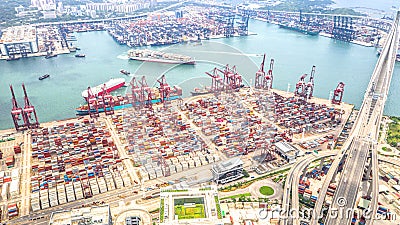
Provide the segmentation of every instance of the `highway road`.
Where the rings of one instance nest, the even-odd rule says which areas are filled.
[[[303,171],[308,167],[308,165],[314,161],[327,157],[336,155],[339,151],[325,151],[321,152],[317,155],[312,154],[299,159],[293,166],[289,172],[287,176],[284,188],[283,198],[282,205],[283,211],[282,220],[280,220],[280,225],[285,225],[289,223],[299,224],[299,206],[298,189],[300,176]],[[293,218],[289,218],[289,212],[291,211],[295,213],[290,216]],[[292,192],[292,199],[290,202],[290,195]]]
[[[371,154],[371,159],[369,163],[370,168],[367,170],[372,172],[372,178],[370,186],[371,203],[369,209],[375,216],[376,212],[378,199],[378,161],[376,151],[377,142],[379,134],[380,125],[393,71],[399,41],[398,26],[400,18],[400,12],[398,12],[381,54],[379,58],[364,96],[363,102],[346,145],[343,149],[344,152],[336,158],[325,180],[318,200],[315,208],[315,212],[319,215],[326,192],[334,173],[336,173],[339,163],[347,153],[346,161],[331,205],[324,224],[330,225],[341,224],[345,225],[350,223],[352,216],[340,215],[340,211],[354,208],[356,202],[361,180],[364,174],[364,169],[368,158]],[[373,223],[373,217],[366,218],[367,224]],[[310,224],[317,224],[317,218],[313,218]],[[339,217],[332,213],[336,210],[339,210]],[[368,179],[371,174],[367,174]]]

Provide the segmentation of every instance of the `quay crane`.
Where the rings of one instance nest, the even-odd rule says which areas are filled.
[[[22,108],[18,106],[18,104],[16,100],[12,85],[10,85],[10,88],[12,96],[12,103],[13,107],[11,113],[12,118],[14,123],[15,128],[17,131],[24,130],[28,127],[26,127],[25,119],[22,113]],[[20,115],[22,115],[23,119],[23,121],[21,121]],[[22,122],[24,123],[21,123]]]
[[[88,111],[90,118],[95,118],[99,117],[99,113],[98,108],[99,107],[98,102],[96,97],[93,93],[90,87],[89,86],[87,91],[88,95],[86,99],[88,104]]]
[[[313,97],[314,83],[315,67],[316,66],[313,66],[311,71],[309,81],[306,85],[305,93],[306,95],[306,99],[309,99]]]
[[[141,87],[140,89],[137,79],[136,81],[136,77],[133,77],[131,81],[130,82],[132,97],[131,104],[132,102],[133,107],[137,107],[141,104],[142,100],[141,102],[142,97],[141,92]]]
[[[261,63],[259,70],[257,71],[255,75],[256,75],[255,80],[255,88],[261,89],[262,88],[263,88],[264,79],[265,75],[264,66],[266,54],[264,53],[262,62]]]
[[[340,105],[342,101],[343,93],[344,95],[344,88],[345,84],[342,82],[340,82],[337,87],[334,91],[333,97],[331,101],[333,105],[334,104]]]
[[[227,64],[224,69],[225,70],[217,69],[217,70],[222,73],[224,74],[224,83],[226,86],[226,90],[231,91],[235,90],[239,90],[240,87],[242,87],[242,76],[237,72],[236,67],[237,66],[233,66],[231,69],[228,64]]]
[[[268,89],[272,89],[273,79],[273,73],[274,59],[271,59],[270,64],[270,69],[268,71],[266,76],[265,77],[264,81],[267,88]]]
[[[140,90],[140,98],[142,103],[146,102],[145,103],[145,106],[150,109],[152,109],[152,101],[154,94],[151,88],[149,87],[145,78],[145,76],[142,76],[141,80],[137,82],[141,85]],[[147,102],[146,99],[146,95],[147,97]]]
[[[163,103],[170,97],[171,89],[170,85],[166,82],[166,80],[165,75],[162,75],[157,81],[160,85],[160,89],[159,87],[161,98],[161,102]]]
[[[216,93],[220,92],[224,90],[224,84],[223,79],[222,77],[218,75],[218,69],[216,68],[215,67],[212,71],[212,73],[206,72],[204,72],[212,78],[211,92]]]
[[[110,115],[114,114],[114,103],[113,96],[108,92],[106,88],[106,84],[105,83],[102,89],[102,95],[101,95],[104,111],[106,115]]]
[[[24,103],[25,103],[23,111],[23,115],[25,119],[25,126],[32,129],[34,128],[38,128],[39,127],[39,123],[36,112],[35,107],[30,103],[26,90],[24,83],[22,86],[24,94]],[[32,112],[34,116],[34,118],[32,118],[32,117]]]
[[[300,79],[296,84],[296,88],[294,94],[299,97],[303,100],[306,101],[312,97],[313,97],[314,84],[315,66],[313,66],[309,80],[306,84],[305,79],[308,75],[309,74],[303,74],[300,78]]]
[[[305,79],[306,78],[308,74],[303,74],[300,78],[300,79],[296,84],[294,95],[300,97],[304,97],[304,94],[306,90],[306,86]]]
[[[272,88],[273,80],[273,71],[274,59],[271,59],[270,63],[270,67],[267,73],[266,74],[264,70],[265,58],[266,54],[263,55],[263,60],[258,71],[256,73],[255,84],[255,88],[260,89],[264,89],[268,90]]]

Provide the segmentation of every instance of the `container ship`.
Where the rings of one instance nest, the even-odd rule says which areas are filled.
[[[319,34],[319,30],[311,28],[312,27],[301,26],[303,25],[297,25],[293,23],[283,23],[278,25],[280,26],[278,27],[291,30],[302,33],[309,35],[310,35],[314,36]]]
[[[128,53],[129,59],[134,60],[149,62],[167,63],[172,64],[189,64],[193,65],[195,64],[195,60],[189,56],[182,55],[178,54],[162,52],[160,51],[156,51],[145,49],[141,50],[130,50]]]
[[[111,78],[110,80],[105,83],[99,85],[92,88],[91,89],[92,93],[96,96],[103,94],[103,87],[105,86],[107,92],[110,92],[118,89],[124,86],[125,86],[125,79],[123,78]],[[82,93],[82,97],[86,99],[88,96],[88,90],[84,90]]]
[[[132,102],[128,99],[131,99],[127,96],[113,96],[114,107],[114,110],[118,110],[133,107]],[[178,86],[174,86],[171,90],[170,97],[165,100],[174,100],[180,98],[182,95],[182,89]],[[77,108],[76,109],[76,115],[82,116],[84,115],[88,115],[89,113],[89,108],[88,103]],[[154,87],[152,89],[153,94],[153,98],[151,101],[152,104],[161,102],[161,96],[158,88]],[[104,112],[104,105],[99,104],[101,105],[98,105],[98,112],[100,113]],[[95,108],[90,110],[94,113],[95,112]],[[111,109],[108,107],[106,107],[107,110]]]

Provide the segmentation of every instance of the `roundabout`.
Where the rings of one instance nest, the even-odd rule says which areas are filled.
[[[259,190],[260,193],[266,196],[270,196],[274,194],[274,189],[268,186],[262,186]]]
[[[252,196],[260,198],[276,199],[280,200],[281,199],[283,194],[283,190],[280,184],[276,183],[269,179],[267,179],[256,182],[249,187],[249,190]]]

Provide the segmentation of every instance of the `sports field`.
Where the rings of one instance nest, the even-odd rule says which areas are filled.
[[[174,202],[175,206],[174,204],[175,215],[178,215],[178,219],[190,219],[201,218],[205,218],[205,212],[204,199],[202,198],[184,198],[182,199],[175,199]]]

